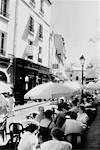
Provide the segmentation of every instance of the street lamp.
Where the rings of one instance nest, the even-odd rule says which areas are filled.
[[[84,72],[84,68],[85,58],[83,55],[80,57],[80,62],[82,66],[82,86],[83,84]],[[83,88],[82,90],[82,97],[81,98],[83,102]]]
[[[80,58],[80,62],[82,66],[82,86],[83,84],[83,79],[84,73],[84,69],[85,57],[82,55]]]

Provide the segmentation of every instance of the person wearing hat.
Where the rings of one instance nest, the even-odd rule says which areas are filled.
[[[51,131],[52,140],[47,141],[43,143],[40,145],[41,149],[42,150],[51,150],[52,147],[52,150],[71,150],[72,149],[72,145],[68,142],[64,141],[64,135],[63,131],[58,128],[53,128]]]

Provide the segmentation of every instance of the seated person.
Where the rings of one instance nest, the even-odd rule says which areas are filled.
[[[52,121],[52,116],[53,112],[50,110],[46,110],[44,113],[44,120],[43,118],[40,122],[40,126],[44,127],[48,127]]]
[[[88,124],[87,123],[89,119],[88,115],[85,113],[85,109],[84,104],[80,104],[79,111],[77,114],[77,116],[76,120],[77,120],[84,124]]]
[[[34,150],[34,149],[38,143],[38,139],[36,135],[35,136],[35,132],[37,129],[39,127],[34,124],[31,124],[26,127],[26,131],[22,136],[20,141],[18,145],[18,150]]]
[[[78,99],[76,97],[72,102],[72,106],[69,110],[69,112],[73,112],[77,113],[78,112],[78,108],[77,103],[78,105]]]
[[[64,124],[66,119],[65,116],[65,115],[59,113],[59,115],[58,113],[54,121],[55,127],[57,127],[61,129],[63,125]]]
[[[97,92],[95,90],[95,93],[93,95],[93,104],[96,109],[97,109],[97,108],[99,101]]]
[[[88,98],[84,98],[84,107],[87,108],[91,108],[92,106],[91,100],[90,97],[86,97]]]
[[[69,109],[68,106],[67,102],[66,101],[65,103],[63,98],[61,98],[59,103],[58,106],[58,110],[61,111],[65,111],[65,112]]]
[[[43,142],[48,140],[51,139],[50,130],[51,132],[50,126],[52,122],[52,116],[53,112],[50,110],[46,110],[45,113],[45,118],[40,121],[39,132],[39,137],[42,136],[42,140]]]
[[[74,119],[74,115],[72,113],[70,117],[72,118],[66,119],[66,120],[62,128],[62,130],[63,130],[65,135],[72,133],[82,133],[82,131],[87,127],[83,125],[85,124],[82,124],[81,122]]]
[[[47,141],[43,143],[40,145],[41,149],[42,150],[52,150],[50,149],[55,150],[71,150],[72,149],[72,145],[68,142],[66,142],[63,140],[64,136],[64,134],[60,129],[56,128],[52,129],[51,132],[52,140]]]
[[[39,114],[38,114],[35,116],[35,120],[39,122],[43,119],[44,119],[45,115],[44,114],[44,107],[43,106],[39,106],[38,108]]]

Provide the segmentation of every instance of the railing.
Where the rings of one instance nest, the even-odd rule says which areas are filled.
[[[0,15],[4,15],[2,16],[9,18],[9,14],[3,10],[0,10]]]

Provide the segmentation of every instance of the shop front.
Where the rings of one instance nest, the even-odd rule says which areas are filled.
[[[50,79],[49,68],[42,66],[38,64],[36,64],[30,61],[19,58],[14,58],[13,65],[14,66],[13,69],[13,79],[14,89],[14,93],[16,101],[16,104],[24,104],[26,100],[24,98],[24,94],[32,88],[39,84],[46,82],[48,82]]]

